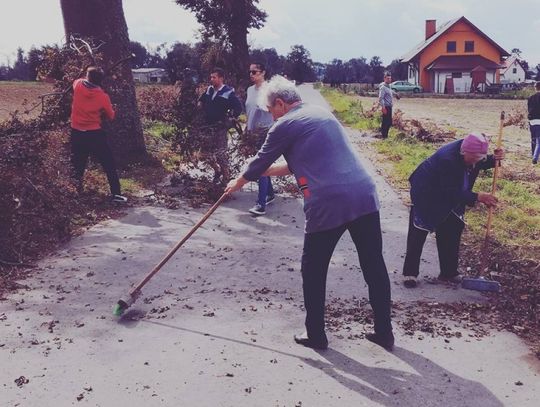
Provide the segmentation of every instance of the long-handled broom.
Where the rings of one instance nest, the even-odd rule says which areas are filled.
[[[190,230],[169,252],[142,280],[125,295],[119,299],[113,310],[113,315],[118,316],[122,315],[128,307],[129,307],[134,303],[140,294],[143,287],[166,263],[175,253],[193,234],[211,215],[227,197],[228,193],[224,193],[218,200],[205,214],[196,225],[193,226]]]
[[[500,283],[489,279],[482,275],[487,269],[487,252],[491,228],[493,213],[493,207],[489,207],[484,240],[482,248],[481,265],[478,275],[475,277],[470,277],[462,279],[462,287],[468,289],[479,291],[495,292],[499,292],[501,287]],[[497,182],[501,163],[498,159],[495,164],[492,183],[491,194],[495,195]],[[505,115],[504,110],[501,114],[500,119],[499,132],[496,147],[499,150],[502,146],[502,138]]]

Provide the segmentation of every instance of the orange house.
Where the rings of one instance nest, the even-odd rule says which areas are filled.
[[[463,16],[445,23],[437,29],[435,20],[426,20],[425,35],[425,40],[409,52],[401,57],[400,61],[408,64],[408,81],[414,84],[419,84],[423,87],[424,91],[438,93],[458,93],[476,91],[483,91],[488,84],[500,83],[499,70],[502,66],[503,59],[511,55],[496,43]]]

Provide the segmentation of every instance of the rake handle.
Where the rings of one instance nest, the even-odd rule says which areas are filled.
[[[130,291],[130,295],[134,296],[133,295],[142,289],[142,288],[167,262],[176,252],[195,232],[212,214],[220,205],[226,199],[229,194],[224,192],[218,200],[205,214],[190,230],[168,253],[137,285],[132,289]]]
[[[494,207],[489,207],[485,233],[484,240],[482,248],[482,262],[480,270],[482,272],[486,268],[487,260],[487,248],[491,230],[493,214]],[[494,170],[491,190],[491,194],[495,196],[501,161],[496,159]],[[504,125],[505,113],[506,112],[502,111],[500,116],[500,120],[498,136],[496,145],[496,149],[500,149],[502,146],[502,138]]]

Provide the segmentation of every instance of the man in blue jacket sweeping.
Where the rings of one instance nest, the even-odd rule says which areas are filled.
[[[416,287],[422,250],[428,233],[435,232],[440,266],[439,280],[459,283],[458,264],[459,247],[464,225],[465,206],[473,206],[479,202],[489,207],[497,205],[497,198],[491,194],[471,191],[481,169],[493,168],[498,160],[505,158],[503,149],[495,150],[494,155],[488,155],[488,142],[484,135],[470,134],[463,139],[452,142],[442,147],[430,157],[420,164],[410,177],[412,207],[410,213],[406,255],[403,270],[405,286],[409,288]]]

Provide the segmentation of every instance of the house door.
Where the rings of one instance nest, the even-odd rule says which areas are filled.
[[[444,93],[449,94],[454,94],[454,81],[452,77],[451,76],[447,76],[446,78],[445,85]]]

